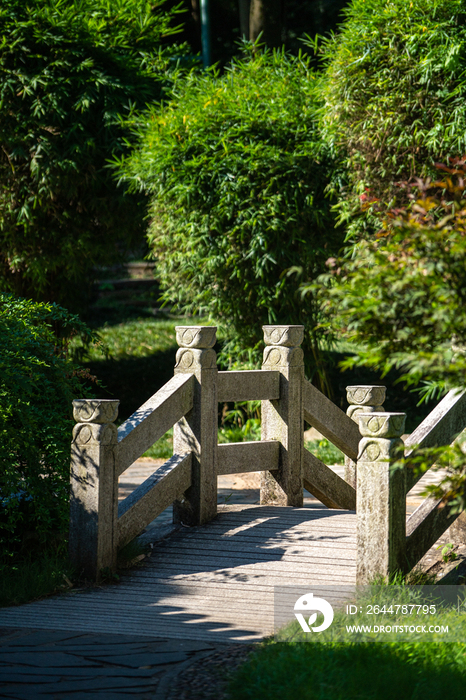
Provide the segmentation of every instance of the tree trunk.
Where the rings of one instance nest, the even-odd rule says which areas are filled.
[[[282,36],[283,20],[283,0],[251,0],[250,8],[249,29],[250,40],[255,41],[262,32],[261,41],[271,48],[281,46],[283,42]]]

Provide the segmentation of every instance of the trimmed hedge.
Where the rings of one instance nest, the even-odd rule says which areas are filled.
[[[325,187],[337,167],[333,152],[320,138],[316,117],[319,78],[310,67],[309,59],[266,50],[233,62],[222,76],[213,71],[192,75],[176,83],[170,101],[162,109],[152,108],[139,129],[139,148],[130,158],[119,162],[120,174],[133,190],[149,192],[152,201],[149,240],[166,297],[186,311],[206,314],[226,325],[225,336],[232,339],[223,352],[233,363],[247,359],[251,347],[256,360],[264,323],[303,323],[308,331],[305,343],[306,357],[318,356],[317,335],[312,331],[318,316],[316,304],[308,298],[304,304],[299,293],[300,278],[315,278],[323,269],[324,262],[341,244],[342,232],[336,229],[330,201],[325,195]]]

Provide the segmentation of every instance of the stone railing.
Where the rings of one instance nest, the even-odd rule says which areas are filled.
[[[70,554],[75,565],[89,577],[98,578],[102,569],[115,567],[118,549],[138,535],[154,518],[173,503],[174,521],[189,525],[203,524],[217,516],[217,475],[262,471],[260,503],[301,507],[304,487],[330,508],[358,510],[358,578],[362,581],[375,574],[387,575],[419,555],[432,536],[411,535],[411,518],[405,531],[405,474],[390,469],[400,430],[404,415],[382,413],[385,387],[348,387],[348,416],[305,379],[302,348],[303,326],[264,326],[265,356],[260,370],[218,372],[216,364],[216,327],[177,327],[178,349],[174,377],[117,429],[114,424],[118,413],[118,400],[80,400],[73,402],[76,425],[72,436]],[[218,403],[260,399],[262,407],[261,440],[217,445]],[[174,425],[173,456],[122,502],[118,503],[118,477]],[[444,444],[466,425],[464,399],[450,399],[430,423],[428,417],[406,444]],[[305,448],[303,434],[306,421],[342,450],[346,457],[345,480]],[[451,519],[430,514],[426,520],[448,526]],[[439,532],[440,525],[422,525],[421,532]],[[429,505],[429,513],[439,512],[438,507]]]
[[[450,526],[452,536],[459,543],[466,544],[466,514],[452,514],[446,499],[425,498],[421,505],[406,519],[406,495],[422,475],[415,473],[411,459],[418,450],[429,447],[439,447],[449,445],[466,426],[466,392],[451,391],[434,409],[412,434],[402,441],[406,414],[364,410],[358,413],[359,429],[362,437],[356,468],[358,561],[357,566],[357,578],[359,583],[366,583],[378,576],[388,577],[398,571],[406,573],[412,570]],[[399,466],[399,457],[405,456],[404,467]]]

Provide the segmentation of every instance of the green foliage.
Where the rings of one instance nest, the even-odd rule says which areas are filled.
[[[437,549],[442,549],[441,553],[442,559],[444,563],[448,563],[457,560],[458,556],[454,550],[454,546],[451,542],[447,544],[438,546]]]
[[[167,318],[163,316],[145,318],[141,316],[141,308],[137,309],[138,316],[126,317],[127,306],[117,316],[117,323],[107,323],[97,328],[100,344],[83,343],[82,337],[75,337],[70,346],[73,355],[79,363],[85,362],[92,374],[97,376],[102,384],[94,391],[99,398],[115,398],[120,400],[119,419],[124,421],[173,376],[177,350],[175,325],[193,325],[193,318],[177,317]],[[202,324],[202,319],[196,319],[196,323]]]
[[[76,573],[69,561],[66,554],[57,552],[55,547],[41,549],[39,555],[35,545],[30,552],[20,557],[16,556],[13,564],[7,567],[1,567],[0,586],[0,607],[22,604],[49,595],[64,592],[72,588]]]
[[[349,221],[349,233],[377,229],[380,214],[367,204],[375,197],[385,212],[395,199],[404,204],[401,190],[396,190],[395,183],[415,175],[425,177],[432,174],[434,160],[446,160],[449,156],[464,153],[466,149],[466,114],[464,107],[466,96],[466,4],[464,0],[383,0],[354,0],[344,12],[346,19],[339,34],[324,42],[323,51],[327,62],[322,117],[325,137],[341,147],[348,162],[349,185],[340,194],[339,213],[342,220]],[[361,200],[367,207],[361,221]]]
[[[331,322],[327,325],[336,333],[355,343],[355,352],[343,363],[347,367],[359,364],[380,369],[386,374],[393,366],[405,369],[401,378],[414,387],[424,380],[427,392],[432,393],[433,386],[444,390],[464,385],[466,366],[466,249],[465,245],[466,227],[466,166],[464,161],[456,161],[453,168],[441,167],[446,176],[438,182],[418,181],[416,194],[411,194],[411,208],[393,210],[383,230],[372,240],[359,242],[353,259],[329,259],[330,272],[323,280],[327,286],[321,293],[323,307]]]
[[[305,447],[313,454],[327,465],[344,464],[344,454],[326,438],[314,440],[305,443]]]
[[[161,0],[29,0],[0,0],[0,129],[2,133],[0,156],[0,288],[22,296],[61,302],[77,309],[86,297],[86,277],[93,265],[114,260],[143,237],[144,198],[128,194],[124,188],[117,186],[106,164],[108,157],[126,152],[129,130],[120,119],[161,98],[172,49],[161,49],[162,37],[175,33],[170,24],[176,9],[163,13]]]
[[[335,167],[332,151],[323,144],[316,126],[317,76],[311,70],[308,59],[265,50],[242,60],[235,60],[222,76],[213,71],[191,75],[175,84],[171,101],[161,109],[153,108],[146,114],[146,123],[139,128],[140,147],[129,159],[119,162],[121,177],[135,189],[150,192],[152,203],[149,239],[168,301],[174,300],[182,309],[208,314],[226,327],[225,335],[229,340],[223,352],[229,363],[257,360],[262,323],[303,323],[309,330],[315,324],[316,306],[309,298],[304,305],[298,293],[300,274],[312,279],[322,270],[323,262],[340,243],[341,234],[337,232],[324,191],[331,168]],[[308,358],[317,352],[317,337],[308,335],[305,342]]]
[[[173,427],[167,432],[143,454],[143,457],[154,459],[163,459],[168,460],[173,454]]]
[[[372,240],[363,240],[357,245],[354,257],[329,261],[330,273],[321,279],[326,284],[319,294],[326,314],[331,319],[326,326],[330,332],[354,342],[354,352],[341,364],[346,368],[361,365],[378,369],[385,375],[394,367],[401,371],[400,380],[415,388],[426,398],[456,387],[464,387],[466,367],[466,196],[466,164],[464,160],[452,159],[452,167],[438,166],[445,176],[437,182],[418,180],[408,208],[392,211],[382,231]],[[438,497],[446,496],[458,513],[466,502],[466,478],[463,453],[459,445],[420,453],[418,469],[424,471],[434,463],[450,470],[438,487],[429,487],[430,493]]]
[[[173,319],[145,318],[134,318],[111,325],[106,323],[98,329],[99,338],[107,356],[115,360],[148,356],[152,354],[166,351],[176,346],[176,337],[175,326],[192,323],[192,319],[178,318]],[[102,353],[99,347],[94,345],[86,346],[81,337],[77,336],[72,343],[73,352],[78,356],[97,361],[102,359]]]
[[[437,700],[443,697],[462,697],[466,667],[464,643],[432,643],[427,635],[413,641],[392,641],[388,643],[346,643],[339,638],[327,643],[320,641],[318,634],[309,634],[297,643],[275,642],[271,641],[261,645],[233,676],[229,688],[229,695],[232,700],[295,700],[385,700],[410,699]],[[450,624],[452,629],[458,628],[458,617],[457,611],[436,615],[435,624]]]
[[[218,442],[223,443],[261,440],[261,401],[244,401],[231,404],[224,404],[221,419],[221,425],[218,434]]]
[[[77,318],[54,304],[36,303],[1,293],[0,302],[0,541],[6,554],[21,545],[27,545],[28,538],[34,546],[49,533],[61,534],[66,530],[69,504],[69,473],[72,421],[71,400],[83,396],[82,379],[89,379],[85,370],[80,370],[69,358],[67,352],[68,338],[77,332],[90,336],[90,332]]]

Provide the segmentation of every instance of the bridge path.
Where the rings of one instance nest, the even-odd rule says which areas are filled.
[[[279,585],[353,584],[355,579],[356,543],[356,521],[354,513],[328,510],[305,491],[305,509],[296,509],[258,506],[258,475],[251,473],[219,478],[219,513],[215,521],[198,528],[181,528],[155,544],[151,558],[139,569],[123,576],[119,584],[71,592],[18,607],[0,610],[0,627],[48,629],[121,634],[131,634],[223,642],[256,640],[273,633],[273,588]],[[155,464],[139,460],[120,480],[120,497],[124,498],[153,471]],[[170,507],[150,525],[143,537],[147,541],[156,540],[170,531],[171,511]],[[408,497],[407,507],[409,513],[419,504],[424,483],[433,477],[426,475]],[[342,464],[331,467],[342,475]]]
[[[356,516],[353,512],[330,510],[318,504],[300,509],[238,504],[220,506],[217,518],[204,526],[189,528],[182,527],[154,545],[152,556],[144,566],[124,577],[119,584],[71,592],[14,608],[0,609],[0,626],[105,633],[119,633],[211,641],[255,641],[273,633],[274,586],[351,585],[355,584],[356,540]]]

